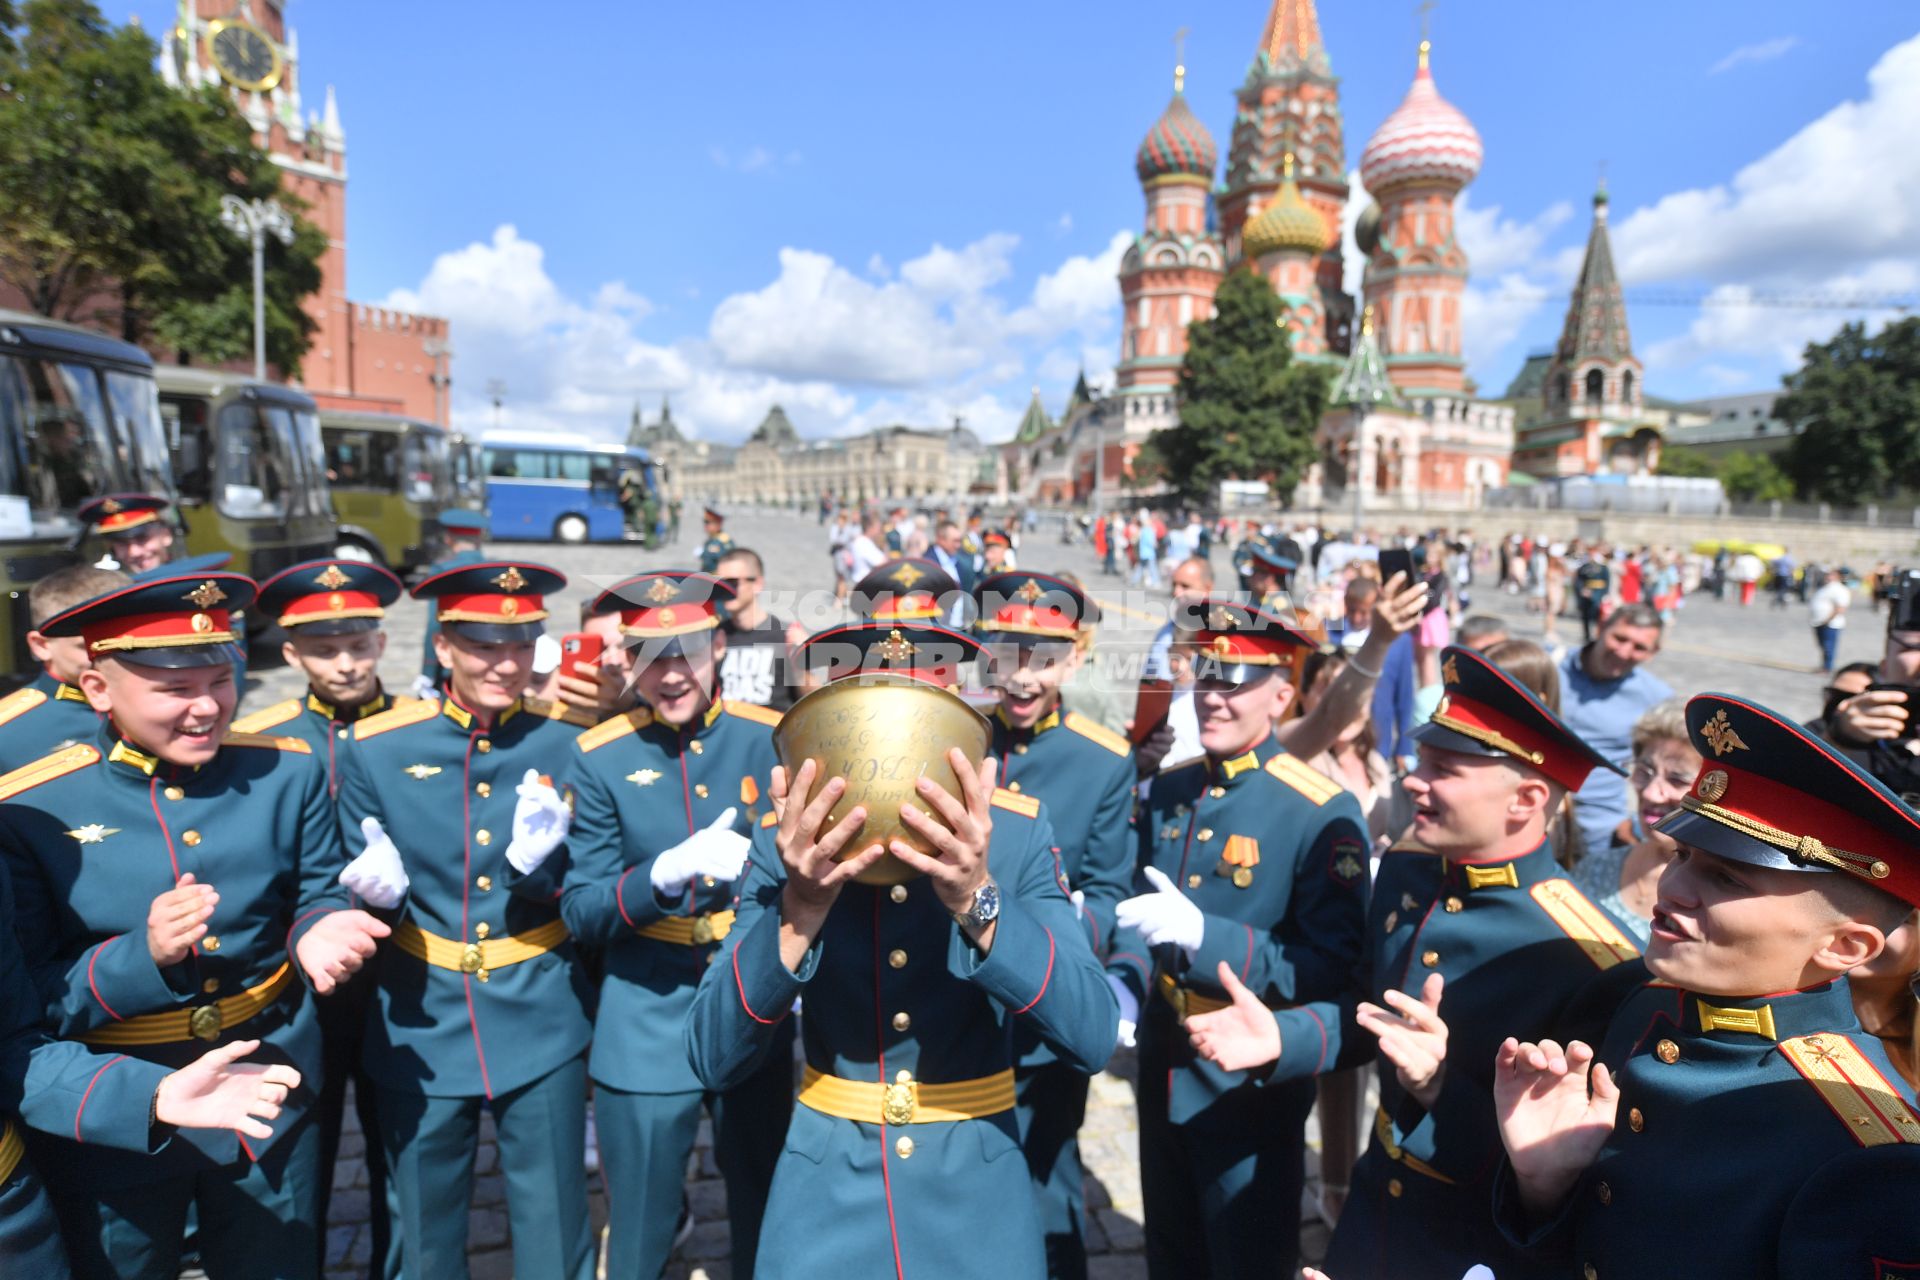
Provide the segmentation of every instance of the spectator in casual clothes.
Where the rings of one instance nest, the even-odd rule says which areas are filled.
[[[1846,624],[1846,611],[1851,602],[1851,592],[1845,581],[1845,570],[1830,566],[1822,575],[1824,581],[1813,594],[1810,603],[1810,620],[1821,659],[1819,670],[1823,673],[1832,673],[1842,632]]]
[[[735,547],[720,560],[715,577],[734,589],[735,597],[727,603],[721,626],[727,639],[719,670],[723,698],[785,711],[797,698],[789,657],[790,648],[805,638],[804,628],[771,615],[759,601],[764,588],[764,568],[760,556],[750,549]]]
[[[1651,707],[1636,721],[1632,735],[1633,757],[1628,777],[1634,800],[1628,817],[1616,829],[1610,844],[1589,845],[1573,868],[1572,879],[1592,900],[1611,911],[1644,946],[1650,941],[1650,917],[1657,895],[1657,881],[1678,848],[1672,840],[1654,830],[1659,822],[1679,807],[1698,774],[1702,761],[1687,731],[1684,699],[1672,698]]]
[[[1361,643],[1372,624],[1374,609],[1380,593],[1379,584],[1369,579],[1356,577],[1347,584],[1344,594],[1342,616],[1326,623],[1327,643],[1339,647],[1353,647]]]
[[[890,556],[883,542],[884,521],[878,512],[870,511],[862,515],[859,534],[851,541],[851,558],[849,570],[849,582],[858,582],[874,569],[888,560]]]
[[[1633,727],[1646,710],[1673,695],[1673,689],[1641,667],[1659,651],[1663,629],[1659,613],[1647,604],[1623,604],[1607,618],[1594,641],[1568,653],[1561,662],[1562,720],[1604,758],[1626,769],[1631,761]],[[1611,842],[1614,829],[1629,816],[1629,799],[1624,778],[1610,770],[1595,769],[1577,794],[1576,822],[1586,849],[1605,849]]]

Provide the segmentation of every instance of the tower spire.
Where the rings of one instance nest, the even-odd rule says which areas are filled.
[[[1268,69],[1276,71],[1307,68],[1326,74],[1328,67],[1314,0],[1274,0],[1264,28],[1257,57],[1265,60]]]

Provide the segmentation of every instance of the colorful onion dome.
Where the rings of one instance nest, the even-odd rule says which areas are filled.
[[[1481,138],[1465,115],[1439,95],[1428,66],[1430,45],[1422,41],[1416,76],[1406,98],[1371,137],[1360,159],[1363,183],[1370,192],[1413,181],[1436,182],[1462,187],[1476,177],[1484,157]]]
[[[1274,252],[1291,251],[1317,255],[1327,250],[1332,237],[1326,219],[1303,198],[1293,176],[1293,157],[1289,153],[1284,160],[1283,183],[1269,204],[1247,225],[1242,238],[1244,255],[1253,260]]]
[[[1218,156],[1217,146],[1211,134],[1186,103],[1181,85],[1181,75],[1177,74],[1175,93],[1169,105],[1143,141],[1137,153],[1136,170],[1142,183],[1176,175],[1212,179]]]

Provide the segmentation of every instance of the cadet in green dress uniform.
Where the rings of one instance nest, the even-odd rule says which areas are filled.
[[[1249,593],[1260,609],[1277,617],[1290,618],[1294,616],[1294,605],[1291,598],[1292,576],[1299,566],[1298,554],[1288,554],[1289,547],[1297,552],[1297,547],[1288,539],[1277,545],[1262,541],[1249,543],[1246,574]]]
[[[734,1275],[751,1278],[762,1209],[792,1108],[791,1046],[774,1049],[761,1069],[724,1093],[706,1091],[680,1051],[695,990],[733,919],[732,902],[775,758],[770,735],[779,714],[757,705],[717,700],[718,663],[726,647],[716,608],[734,593],[703,573],[665,572],[640,575],[611,587],[592,605],[596,613],[618,612],[643,705],[579,735],[571,769],[576,815],[561,903],[562,916],[578,941],[604,949],[605,968],[589,1070],[609,1205],[608,1275],[646,1278],[660,1274],[672,1249],[702,1104],[713,1116],[715,1159],[726,1180]]]
[[[77,684],[81,673],[91,665],[84,640],[76,636],[50,638],[38,629],[49,619],[86,600],[129,584],[127,575],[89,565],[72,565],[45,576],[28,589],[28,611],[32,629],[27,634],[28,647],[42,671],[22,688],[0,700],[0,772],[10,771],[69,744],[91,738],[98,726],[98,716]]]
[[[1878,1038],[1861,1031],[1845,973],[1873,959],[1920,902],[1920,816],[1869,775],[1788,718],[1735,696],[1705,694],[1688,703],[1687,723],[1702,764],[1690,793],[1658,829],[1679,847],[1660,880],[1645,963],[1626,966],[1595,984],[1611,986],[1604,1033],[1592,1040],[1504,1043],[1495,1071],[1500,1124],[1509,1159],[1500,1176],[1494,1211],[1509,1240],[1532,1250],[1561,1276],[1888,1280],[1920,1270],[1913,1197],[1920,1182],[1920,1118]]]
[[[489,519],[484,512],[456,509],[442,512],[440,519],[446,554],[428,569],[429,576],[484,562],[483,543],[489,532]],[[437,612],[430,607],[424,636],[421,671],[413,691],[418,697],[435,697],[446,682],[447,671],[437,655],[434,639],[440,628]]]
[[[139,493],[119,493],[94,497],[81,504],[76,513],[76,518],[102,538],[117,568],[131,576],[158,568],[171,560],[176,537],[175,528],[167,513],[171,503],[162,496]]]
[[[360,967],[387,929],[347,903],[336,882],[343,860],[323,766],[299,740],[226,732],[233,708],[231,607],[250,602],[255,585],[244,576],[217,573],[135,584],[84,603],[46,622],[46,635],[82,635],[93,660],[79,682],[102,719],[93,737],[7,775],[0,843],[17,894],[16,926],[52,1034],[165,1067],[182,1067],[213,1045],[260,1041],[259,1061],[293,1066],[311,1083],[320,1075],[320,1035],[306,987],[324,995]],[[211,1275],[310,1276],[318,1273],[318,1145],[309,1089],[294,1091],[266,1137],[198,1132],[152,1156],[115,1151],[67,1138],[34,1139],[35,1162],[48,1179],[78,1275],[173,1277],[190,1208],[197,1211],[201,1254]]]
[[[762,815],[727,946],[702,980],[686,1035],[693,1067],[708,1089],[727,1090],[753,1075],[780,1043],[795,997],[804,997],[804,1081],[766,1208],[756,1274],[767,1277],[1032,1277],[1045,1272],[1042,1234],[1014,1117],[1015,1028],[1024,1022],[1049,1041],[1062,1061],[1085,1073],[1101,1068],[1114,1045],[1115,1009],[1086,936],[1060,884],[1052,830],[1040,801],[994,787],[996,764],[989,758],[978,771],[955,749],[943,761],[960,775],[957,797],[923,774],[899,819],[940,853],[936,858],[857,834],[867,815],[858,805],[828,831],[826,817],[847,783],[832,777],[808,804],[820,762],[798,766],[789,803],[785,770],[776,768],[770,792],[781,816]],[[948,689],[978,645],[967,636],[939,628],[882,623],[828,629],[802,645],[799,658],[835,681],[912,680]],[[855,881],[889,854],[918,877],[890,885]]]
[[[984,681],[999,691],[999,705],[990,717],[993,755],[1001,761],[1001,783],[1008,791],[1042,799],[1052,823],[1062,876],[1095,954],[1103,957],[1113,932],[1115,906],[1132,891],[1133,849],[1129,828],[1136,777],[1131,746],[1125,739],[1085,716],[1063,709],[1060,689],[1077,664],[1077,634],[1090,609],[1084,593],[1067,581],[1036,573],[1012,572],[985,578],[975,590],[979,616],[973,627],[984,648]],[[1083,1179],[1076,1135],[1084,1119],[1089,1085],[1088,1074],[1058,1060],[1044,1040],[1023,1025],[1016,1030],[1018,1121],[1046,1237],[1049,1276],[1085,1277]]]
[[[733,546],[731,536],[724,531],[724,515],[709,506],[703,510],[703,520],[706,537],[702,545],[699,566],[700,572],[711,575],[716,572],[720,561]]]
[[[952,613],[951,605],[961,588],[953,576],[932,561],[920,558],[890,559],[876,567],[852,587],[850,606],[858,617],[873,621],[929,622],[939,624]]]
[[[1384,855],[1374,884],[1363,966],[1345,995],[1269,1014],[1236,982],[1232,1009],[1189,1020],[1193,1041],[1207,1059],[1235,1070],[1273,1062],[1265,1087],[1293,1088],[1314,1075],[1377,1060],[1380,1094],[1372,1141],[1358,1163],[1325,1263],[1328,1275],[1356,1280],[1456,1280],[1473,1264],[1486,1263],[1504,1280],[1542,1274],[1500,1242],[1490,1216],[1491,1180],[1500,1158],[1493,1109],[1492,1059],[1508,1033],[1546,1034],[1588,982],[1638,953],[1620,925],[1566,880],[1547,839],[1548,824],[1593,768],[1610,767],[1523,686],[1473,650],[1449,647],[1441,660],[1446,694],[1430,722],[1416,730],[1422,760],[1405,782],[1415,812],[1411,842]]]
[[[1224,1003],[1221,965],[1271,1006],[1331,998],[1349,985],[1361,949],[1369,848],[1364,819],[1353,796],[1284,750],[1272,730],[1294,693],[1283,671],[1293,649],[1310,643],[1283,621],[1238,603],[1207,599],[1193,603],[1195,699],[1204,756],[1155,774],[1134,818],[1140,893],[1115,909],[1118,929],[1108,961],[1125,1023],[1139,1022],[1141,1163],[1149,1275],[1157,1277],[1290,1276],[1295,1263],[1306,1120],[1316,1093],[1311,1080],[1267,1087],[1196,1057],[1182,1024],[1187,1014]]]
[[[515,1274],[525,1279],[586,1280],[594,1269],[584,1175],[586,984],[558,908],[561,862],[550,861],[566,840],[569,812],[561,796],[572,737],[590,718],[525,696],[548,594],[566,585],[563,575],[533,563],[485,562],[428,576],[413,593],[433,601],[441,627],[435,650],[450,673],[443,700],[417,703],[358,721],[340,762],[340,824],[354,859],[341,878],[348,888],[398,921],[382,953],[364,1053],[364,1069],[377,1083],[379,1128],[396,1194],[404,1273],[411,1280],[466,1276],[467,1216],[482,1107],[495,1116],[512,1232]]]
[[[262,583],[256,607],[277,621],[286,635],[281,654],[289,666],[303,671],[309,683],[305,695],[278,703],[235,721],[235,730],[300,737],[328,764],[330,791],[338,790],[339,760],[353,724],[412,700],[387,698],[376,670],[387,645],[382,625],[386,609],[405,592],[400,580],[382,566],[353,560],[322,559],[291,566]],[[374,984],[363,979],[316,1001],[323,1035],[325,1069],[318,1110],[322,1168],[332,1169],[337,1155],[348,1081],[353,1082],[356,1108],[363,1134],[377,1136],[376,1088],[361,1067],[362,1046]],[[365,1150],[373,1257],[385,1259],[385,1274],[398,1275],[397,1242],[393,1239],[384,1153],[378,1141],[368,1141]],[[321,1192],[322,1222],[330,1203],[331,1179],[326,1179]]]

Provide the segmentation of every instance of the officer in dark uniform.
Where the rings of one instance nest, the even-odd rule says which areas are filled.
[[[33,584],[28,593],[28,613],[33,629],[27,633],[28,648],[42,671],[24,686],[0,701],[0,772],[10,771],[71,743],[93,737],[99,718],[78,685],[79,675],[91,665],[84,640],[79,637],[47,637],[39,628],[49,619],[87,600],[129,584],[127,575],[89,565],[72,565],[50,574]]]
[[[1235,983],[1231,1010],[1189,1020],[1193,1042],[1209,1060],[1238,1069],[1274,1060],[1267,1087],[1293,1087],[1311,1077],[1377,1059],[1380,1093],[1372,1141],[1358,1163],[1325,1265],[1332,1277],[1455,1280],[1474,1263],[1487,1263],[1504,1280],[1542,1274],[1501,1244],[1490,1219],[1491,1176],[1498,1163],[1491,1063],[1502,1039],[1510,1033],[1544,1034],[1594,976],[1637,956],[1629,935],[1562,875],[1546,835],[1550,822],[1592,769],[1609,766],[1527,689],[1473,650],[1452,647],[1443,652],[1444,697],[1430,722],[1416,730],[1422,762],[1404,782],[1416,810],[1410,841],[1383,856],[1373,888],[1362,966],[1347,994],[1268,1015]],[[1263,1048],[1249,1056],[1234,1047],[1247,1022],[1268,1037]]]
[[[1288,539],[1278,544],[1261,541],[1248,544],[1246,573],[1249,594],[1261,610],[1277,617],[1290,618],[1294,617],[1294,605],[1291,596],[1293,575],[1299,565],[1297,549]],[[1288,554],[1288,547],[1294,547],[1294,554]]]
[[[761,1068],[780,1044],[794,999],[804,995],[804,1081],[768,1202],[757,1266],[760,1277],[1029,1277],[1045,1269],[1042,1234],[1014,1118],[1014,1029],[1029,1024],[1079,1071],[1099,1070],[1114,1046],[1114,1003],[1058,877],[1051,824],[1034,798],[995,788],[993,761],[978,770],[944,743],[921,743],[896,719],[894,744],[936,769],[960,774],[958,797],[922,772],[898,820],[941,854],[937,859],[875,835],[895,829],[894,814],[875,815],[865,834],[855,835],[868,814],[857,805],[831,828],[826,815],[847,786],[845,778],[828,779],[810,804],[819,761],[798,765],[789,802],[785,769],[776,770],[771,792],[780,816],[762,815],[731,934],[697,992],[687,1038],[693,1068],[710,1090],[732,1088]],[[910,699],[930,717],[973,715],[946,692],[978,646],[969,637],[937,627],[862,623],[811,636],[799,656],[837,682],[890,688],[822,688],[787,713],[800,718],[812,699],[839,699],[856,713],[865,694]],[[845,766],[859,772],[859,746]]]
[[[1920,817],[1880,783],[1788,718],[1735,696],[1706,693],[1688,703],[1687,723],[1702,764],[1690,793],[1658,829],[1680,846],[1661,879],[1645,961],[1606,975],[1611,1016],[1595,1041],[1505,1043],[1500,1053],[1495,1086],[1509,1162],[1501,1172],[1494,1212],[1509,1240],[1529,1248],[1559,1275],[1824,1278],[1909,1276],[1918,1261],[1913,1195],[1920,1186],[1920,1119],[1880,1043],[1856,1019],[1845,973],[1873,959],[1920,902]]]
[[[974,625],[984,650],[984,681],[997,690],[1000,702],[991,715],[991,754],[1002,762],[1001,781],[1008,791],[1042,799],[1052,822],[1061,873],[1094,952],[1103,957],[1113,934],[1115,906],[1131,892],[1134,853],[1129,828],[1136,775],[1132,749],[1126,739],[1085,716],[1062,708],[1061,687],[1077,665],[1079,629],[1090,613],[1084,592],[1065,580],[1035,573],[1012,572],[985,578],[977,588],[978,618]],[[1016,1029],[1018,1120],[1046,1236],[1050,1277],[1085,1277],[1083,1179],[1076,1135],[1084,1119],[1089,1083],[1088,1074],[1058,1060],[1044,1040],[1024,1026]]]
[[[1155,774],[1134,819],[1140,894],[1120,904],[1109,962],[1125,1021],[1140,1023],[1139,1113],[1148,1268],[1154,1277],[1290,1275],[1295,1255],[1306,1120],[1316,1093],[1310,1080],[1266,1087],[1196,1057],[1182,1025],[1187,1015],[1224,1004],[1222,965],[1270,1006],[1329,999],[1348,986],[1362,946],[1368,848],[1365,822],[1352,795],[1283,749],[1272,730],[1294,692],[1282,669],[1308,640],[1279,619],[1237,603],[1209,598],[1193,603],[1195,696],[1204,756]]]
[[[604,949],[605,969],[591,1059],[596,1126],[609,1194],[608,1275],[652,1277],[661,1273],[673,1246],[687,1168],[703,1103],[713,1115],[715,1159],[725,1177],[735,1276],[752,1277],[761,1213],[792,1107],[791,1047],[774,1049],[762,1068],[725,1093],[707,1092],[680,1052],[696,987],[732,922],[735,885],[746,863],[752,825],[766,808],[765,791],[775,759],[770,732],[780,715],[755,704],[717,700],[719,660],[726,647],[717,609],[733,591],[707,575],[674,571],[644,574],[610,587],[592,606],[596,613],[617,612],[634,658],[634,681],[645,704],[579,735],[571,770],[577,812],[560,910],[576,940]]]
[[[443,511],[440,518],[446,554],[428,569],[428,576],[485,562],[483,544],[489,532],[489,518],[484,512],[461,509]],[[437,656],[434,639],[440,625],[436,611],[429,607],[423,643],[421,673],[415,683],[414,693],[420,697],[435,697],[444,685],[447,675]]]
[[[340,764],[339,819],[353,860],[341,878],[348,888],[396,919],[393,937],[383,950],[363,1061],[377,1085],[379,1128],[396,1194],[404,1274],[413,1280],[464,1276],[469,1204],[481,1107],[495,1116],[518,1276],[586,1280],[594,1270],[584,1174],[586,985],[557,905],[569,811],[561,796],[571,740],[590,717],[525,696],[548,595],[566,585],[563,575],[541,565],[497,560],[429,575],[412,592],[433,602],[441,627],[435,651],[450,673],[443,700],[411,704],[356,722]]]
[[[700,572],[710,575],[716,572],[720,561],[733,546],[731,536],[724,531],[724,515],[711,507],[704,507],[703,512],[706,538],[702,545],[699,566]]]
[[[93,660],[79,683],[102,718],[93,737],[8,775],[8,803],[0,809],[0,845],[17,893],[15,923],[53,1034],[165,1067],[182,1067],[213,1045],[260,1041],[259,1061],[293,1066],[311,1082],[320,1075],[320,1035],[306,987],[324,995],[358,968],[387,930],[364,912],[349,909],[336,881],[343,862],[323,765],[299,740],[226,732],[233,708],[231,608],[251,601],[255,584],[240,575],[214,573],[135,584],[84,603],[46,622],[46,635],[82,635]],[[37,1139],[35,1163],[47,1175],[77,1273],[83,1276],[172,1276],[177,1270],[188,1211],[197,1209],[201,1255],[213,1275],[318,1274],[318,1139],[305,1089],[294,1092],[266,1138],[199,1132],[153,1156],[112,1151],[66,1138]]]
[[[849,603],[856,616],[873,621],[929,622],[939,624],[952,613],[951,605],[960,589],[958,582],[938,564],[926,558],[889,559],[872,570],[853,586]]]
[[[1004,530],[994,529],[985,532],[982,536],[982,563],[981,572],[983,576],[1010,570],[1014,567],[1011,562],[1013,546],[1012,534]]]
[[[81,504],[76,513],[78,520],[103,539],[116,567],[131,576],[157,568],[171,559],[176,538],[175,527],[167,513],[171,503],[162,496],[137,493],[120,493],[94,497]]]

